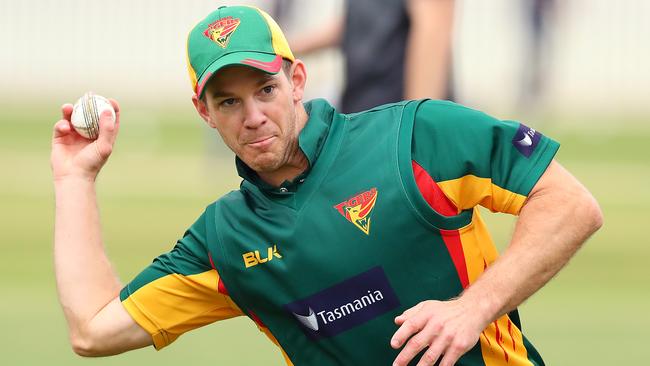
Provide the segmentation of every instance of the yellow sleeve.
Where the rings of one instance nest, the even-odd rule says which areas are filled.
[[[438,184],[444,193],[455,205],[460,211],[473,208],[477,203],[493,212],[502,212],[517,215],[521,209],[527,197],[523,195],[513,192],[494,184],[490,178],[483,178],[472,175],[466,175],[461,178],[439,182]]]
[[[219,275],[216,270],[212,269],[201,273],[189,275],[169,274],[154,280],[139,288],[122,300],[122,304],[135,321],[147,331],[152,337],[155,348],[160,349],[170,344],[182,334],[190,330],[218,321],[238,316],[243,314],[229,296],[219,291]]]

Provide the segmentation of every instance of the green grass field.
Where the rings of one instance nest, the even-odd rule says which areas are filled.
[[[589,128],[590,118],[566,119],[556,117],[546,121],[539,129],[564,143],[557,158],[587,185],[600,202],[605,214],[605,225],[560,275],[520,308],[525,332],[550,365],[639,365],[647,363],[644,350],[650,338],[650,284],[650,244],[642,229],[650,220],[647,209],[650,205],[650,155],[646,147],[650,137],[650,126],[641,118],[598,123],[599,128]],[[3,106],[0,127],[0,160],[3,170],[0,186],[0,226],[3,236],[0,264],[2,293],[0,303],[0,365],[172,365],[205,363],[227,365],[283,365],[282,359],[275,347],[246,319],[236,319],[206,327],[185,335],[167,349],[157,352],[149,348],[110,358],[89,360],[78,357],[69,348],[63,314],[57,302],[52,260],[52,247],[54,203],[49,162],[51,126],[58,117],[58,106],[52,105],[19,117],[17,106]],[[167,250],[208,204],[227,191],[237,188],[239,181],[232,163],[233,159],[217,141],[218,137],[204,128],[191,109],[150,109],[123,103],[122,132],[113,156],[100,177],[98,187],[107,250],[122,280],[126,282],[148,264],[155,255]],[[495,238],[503,247],[513,224],[512,217],[489,216]]]

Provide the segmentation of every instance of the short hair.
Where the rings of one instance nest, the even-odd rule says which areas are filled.
[[[283,59],[282,68],[282,69],[287,77],[291,77],[290,72],[291,72],[291,68],[293,64],[293,61],[287,59]]]

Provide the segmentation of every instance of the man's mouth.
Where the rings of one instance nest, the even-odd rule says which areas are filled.
[[[249,146],[253,148],[263,148],[267,147],[274,141],[275,137],[276,136],[270,135],[272,136],[267,136],[260,138],[254,140],[246,144]]]

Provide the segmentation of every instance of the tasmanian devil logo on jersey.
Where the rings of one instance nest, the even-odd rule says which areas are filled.
[[[376,202],[378,193],[377,188],[373,188],[368,191],[361,193],[342,202],[333,207],[350,222],[367,235],[369,235],[371,220],[371,214]]]
[[[241,22],[240,19],[229,16],[230,17],[222,18],[210,24],[206,30],[204,31],[204,35],[211,40],[224,49],[228,45],[230,38]]]

